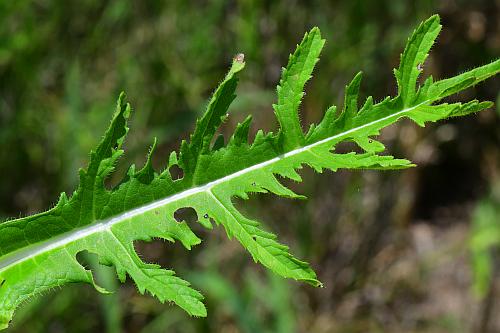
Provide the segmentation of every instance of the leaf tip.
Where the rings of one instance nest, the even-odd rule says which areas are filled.
[[[232,64],[232,65],[230,69],[229,74],[230,75],[234,74],[242,70],[245,66],[245,57],[244,53],[238,53],[233,57]]]

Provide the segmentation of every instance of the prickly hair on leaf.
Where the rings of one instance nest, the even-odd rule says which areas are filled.
[[[280,127],[276,133],[265,133],[261,130],[250,140],[251,117],[237,125],[231,138],[216,137],[218,129],[228,116],[229,106],[234,99],[239,76],[245,65],[243,55],[236,56],[229,71],[210,99],[204,114],[196,123],[195,130],[188,140],[182,141],[179,151],[172,152],[163,172],[153,170],[152,159],[156,146],[155,139],[142,168],[130,167],[119,184],[111,190],[103,186],[123,153],[122,146],[128,131],[127,122],[132,110],[124,94],[120,95],[110,126],[96,148],[91,151],[88,165],[79,172],[80,184],[70,198],[63,193],[55,207],[43,213],[0,223],[0,328],[6,328],[19,304],[48,290],[73,282],[91,283],[99,292],[107,292],[95,283],[92,272],[80,264],[75,257],[85,250],[98,256],[100,263],[114,267],[121,282],[130,277],[141,293],[147,292],[162,301],[175,303],[192,316],[206,316],[203,296],[172,270],[142,261],[134,248],[134,241],[159,238],[172,242],[178,241],[188,250],[202,241],[185,221],[177,222],[173,214],[180,208],[191,207],[195,209],[200,224],[209,229],[215,224],[224,228],[229,238],[235,238],[249,253],[252,258],[280,276],[306,282],[314,286],[321,285],[309,264],[294,257],[286,246],[278,242],[277,237],[257,221],[243,215],[232,203],[235,197],[246,199],[253,193],[270,193],[289,198],[303,198],[278,181],[278,176],[301,182],[298,170],[306,165],[317,171],[343,169],[399,169],[413,166],[410,161],[383,154],[385,146],[374,139],[382,129],[405,116],[423,127],[426,123],[477,112],[491,106],[491,102],[444,103],[442,99],[472,86],[500,72],[500,59],[454,77],[434,82],[431,76],[419,84],[422,66],[441,28],[438,16],[432,16],[415,30],[401,56],[401,65],[394,71],[399,94],[376,103],[369,96],[362,105],[358,103],[362,76],[361,72],[346,86],[344,106],[339,112],[334,105],[327,109],[321,122],[311,125],[307,133],[303,133],[299,113],[305,85],[311,77],[324,43],[318,28],[313,28],[304,38],[290,58],[277,88],[277,102],[273,106]],[[335,146],[342,141],[352,141],[360,147],[361,152],[338,153]],[[183,178],[173,180],[172,167],[182,168]]]

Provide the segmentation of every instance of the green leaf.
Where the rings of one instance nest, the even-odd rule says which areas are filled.
[[[344,107],[339,115],[335,106],[329,107],[319,125],[311,125],[307,135],[303,134],[298,111],[304,86],[310,77],[324,43],[317,28],[313,28],[304,38],[291,57],[278,86],[278,102],[274,107],[280,128],[277,134],[258,131],[253,139],[249,138],[250,117],[236,127],[234,133],[227,141],[216,133],[223,121],[234,98],[239,74],[244,67],[242,54],[235,57],[230,70],[209,101],[206,112],[198,121],[189,141],[183,141],[179,151],[171,153],[165,169],[159,174],[152,167],[151,159],[156,143],[152,145],[145,164],[138,172],[133,164],[119,184],[111,190],[105,187],[105,180],[113,172],[116,162],[123,153],[122,144],[128,131],[127,122],[131,109],[122,93],[118,99],[117,108],[109,128],[97,148],[91,152],[88,167],[80,171],[80,185],[70,198],[63,193],[55,207],[43,213],[4,222],[0,226],[0,327],[7,327],[17,306],[37,295],[71,282],[86,282],[94,285],[98,291],[107,292],[94,283],[93,273],[77,262],[76,255],[85,251],[96,254],[101,264],[114,266],[121,282],[130,276],[141,293],[149,292],[163,302],[173,302],[194,316],[206,316],[202,295],[172,271],[142,261],[134,248],[134,241],[160,238],[171,242],[180,241],[187,250],[201,242],[185,221],[177,222],[174,213],[181,208],[191,207],[196,211],[200,224],[209,229],[215,224],[224,228],[229,238],[236,238],[254,259],[280,276],[306,282],[314,286],[321,286],[316,274],[307,263],[292,256],[287,246],[280,244],[276,236],[256,221],[243,215],[233,204],[234,197],[246,199],[253,193],[270,193],[289,198],[303,198],[278,181],[279,176],[301,182],[298,170],[307,165],[317,171],[345,169],[399,169],[413,166],[410,161],[383,154],[385,146],[373,138],[383,129],[405,116],[422,126],[426,123],[479,111],[490,106],[490,102],[438,103],[443,97],[466,88],[498,73],[498,61],[453,78],[435,82],[430,78],[417,90],[418,65],[423,63],[440,27],[438,16],[433,16],[419,27],[409,41],[396,74],[399,90],[397,97],[388,97],[375,104],[370,96],[358,111],[358,104],[361,73],[346,87]],[[342,153],[336,151],[336,145],[344,141],[353,141],[360,150]],[[173,179],[171,172],[172,167],[180,167],[184,173],[180,179]]]
[[[225,120],[229,106],[236,96],[235,92],[238,80],[236,74],[242,70],[245,64],[242,59],[235,57],[231,69],[210,100],[206,111],[202,118],[197,121],[195,130],[190,139],[190,143],[183,141],[181,144],[181,152],[179,161],[179,165],[184,171],[186,179],[194,173],[200,155],[208,152],[210,143],[216,131],[224,120]]]
[[[395,74],[398,85],[399,95],[403,102],[403,106],[406,107],[412,105],[416,94],[416,86],[417,80],[422,70],[422,66],[426,59],[431,48],[441,29],[438,15],[434,15],[424,22],[420,24],[410,38],[406,47],[402,55],[399,69],[395,70]]]
[[[273,106],[275,113],[280,125],[279,139],[282,143],[285,152],[304,144],[304,134],[303,134],[298,110],[304,93],[303,91],[306,83],[312,76],[312,72],[319,59],[319,55],[326,41],[322,38],[318,28],[314,28],[308,33],[306,33],[301,43],[293,54],[290,55],[287,67],[283,69],[280,82],[277,87],[278,99],[278,103]]]
[[[430,86],[428,94],[437,98],[443,98],[459,92],[475,85],[487,79],[500,73],[500,59],[498,59],[489,64],[470,70],[454,77],[442,80],[435,83]]]

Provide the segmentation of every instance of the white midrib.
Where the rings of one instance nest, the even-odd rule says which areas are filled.
[[[133,209],[111,218],[93,223],[93,224],[74,230],[40,243],[18,251],[0,261],[0,273],[12,266],[35,257],[41,254],[64,246],[78,240],[99,232],[109,231],[112,226],[118,224],[123,221],[163,206],[171,202],[185,198],[204,192],[210,192],[213,187],[258,169],[268,166],[281,160],[307,151],[315,147],[342,137],[384,121],[391,118],[398,117],[430,102],[425,101],[413,106],[402,110],[395,113],[351,129],[303,147],[291,151],[269,160],[260,163],[208,183],[173,195]]]

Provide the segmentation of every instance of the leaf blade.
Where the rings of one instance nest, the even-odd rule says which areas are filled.
[[[337,117],[335,105],[328,109],[319,125],[312,126],[306,137],[302,132],[298,110],[304,86],[309,79],[324,42],[317,28],[308,33],[289,62],[289,70],[280,83],[284,87],[275,113],[282,128],[277,134],[258,132],[251,144],[248,139],[251,117],[238,126],[226,146],[221,139],[210,149],[210,144],[234,97],[238,73],[245,67],[241,57],[236,57],[228,74],[216,90],[189,143],[184,140],[179,153],[172,151],[166,170],[159,174],[154,172],[151,162],[154,143],[143,168],[138,173],[132,165],[124,179],[116,188],[109,190],[104,187],[104,180],[113,170],[116,162],[123,152],[120,148],[128,131],[127,120],[131,110],[122,94],[118,100],[117,108],[109,129],[95,151],[91,153],[89,166],[80,172],[81,183],[73,196],[68,198],[63,194],[55,207],[44,213],[0,224],[0,327],[6,327],[16,307],[22,302],[42,292],[69,282],[85,282],[95,285],[92,274],[77,262],[76,255],[82,251],[96,253],[103,264],[113,265],[121,281],[128,275],[134,280],[141,293],[149,292],[162,301],[172,301],[194,316],[205,316],[206,312],[202,295],[170,270],[142,262],[134,248],[134,241],[160,238],[171,242],[180,241],[188,250],[201,242],[186,222],[177,222],[173,215],[179,208],[192,207],[197,212],[200,223],[207,228],[212,228],[211,220],[224,227],[228,236],[236,238],[250,253],[253,258],[277,274],[317,286],[322,285],[309,264],[294,257],[286,246],[277,242],[277,236],[265,230],[260,223],[242,215],[232,202],[235,197],[246,199],[253,193],[271,193],[288,198],[302,198],[278,181],[277,176],[302,181],[297,171],[306,165],[321,173],[325,169],[335,171],[340,168],[385,170],[413,167],[410,161],[381,154],[386,147],[373,139],[384,128],[406,116],[422,127],[426,123],[479,111],[492,105],[488,102],[471,101],[466,103],[435,104],[446,95],[455,93],[498,73],[499,61],[446,80],[435,82],[427,80],[423,88],[415,92],[418,73],[409,64],[422,63],[437,33],[438,17],[433,17],[424,23],[406,48],[398,76],[399,95],[376,103],[369,96],[360,111],[357,106],[361,74],[356,76],[346,90],[344,111]],[[363,152],[338,153],[335,146],[344,141],[354,141]],[[174,181],[170,171],[172,166],[181,166],[184,176]],[[292,98],[292,102],[285,102],[283,95]]]

